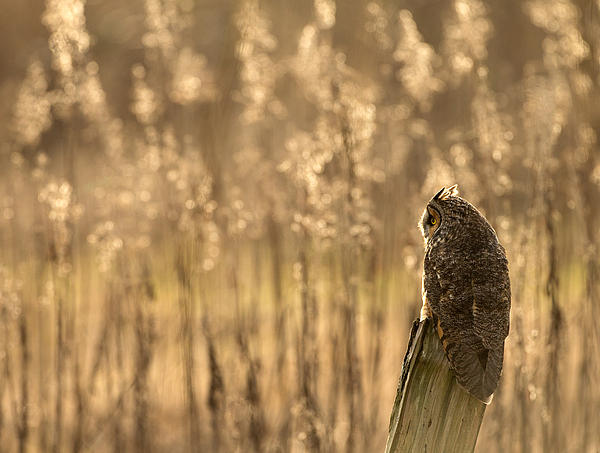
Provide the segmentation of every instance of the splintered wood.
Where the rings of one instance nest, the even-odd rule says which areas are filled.
[[[470,395],[458,384],[450,368],[439,339],[429,320],[421,321],[414,321],[391,416],[387,443],[385,453],[418,453],[427,452],[464,453],[473,452],[484,414],[486,405]]]

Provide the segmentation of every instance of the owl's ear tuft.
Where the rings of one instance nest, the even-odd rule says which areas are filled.
[[[440,199],[439,197],[443,194],[446,189],[444,186],[433,198],[435,200]]]
[[[433,199],[438,200],[444,200],[450,197],[455,197],[459,195],[458,188],[458,184],[453,185],[447,189],[445,187],[440,190],[433,198]]]
[[[447,196],[457,196],[459,195],[458,184],[455,184],[448,188],[447,191],[449,195]]]

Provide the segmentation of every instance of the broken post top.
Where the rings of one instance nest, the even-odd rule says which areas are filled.
[[[430,451],[434,452],[455,453],[473,452],[486,406],[462,388],[457,382],[454,375],[450,369],[438,336],[432,327],[430,319],[420,322],[414,321],[392,412],[386,449],[386,453],[406,453]]]

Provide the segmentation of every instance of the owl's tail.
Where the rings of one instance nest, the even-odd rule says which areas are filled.
[[[446,347],[446,352],[452,368],[455,373],[458,383],[472,395],[484,403],[489,404],[492,399],[493,393],[497,388],[502,368],[504,348],[503,343],[499,348],[488,350],[483,347],[475,349],[469,345],[453,344]]]

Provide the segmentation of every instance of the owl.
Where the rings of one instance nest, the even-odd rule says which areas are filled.
[[[508,264],[504,249],[499,242],[494,230],[480,212],[470,203],[458,196],[457,184],[448,189],[443,188],[427,204],[419,225],[425,241],[425,250],[422,289],[423,305],[421,311],[421,320],[432,318],[449,362],[459,384],[478,399],[487,404],[491,401],[493,393],[497,387],[503,364],[504,343],[509,331],[511,297]]]

